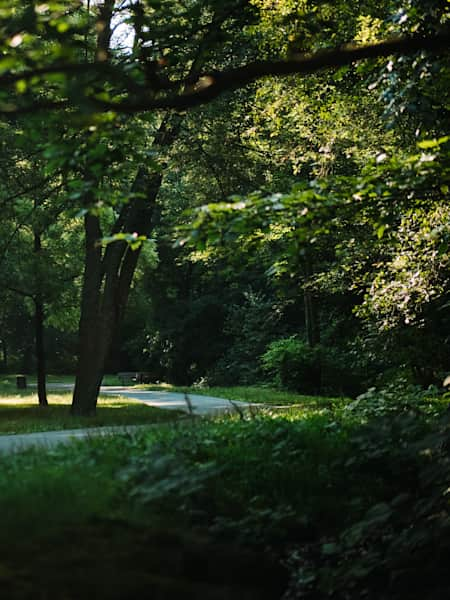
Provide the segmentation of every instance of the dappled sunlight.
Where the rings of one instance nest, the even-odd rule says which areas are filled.
[[[102,412],[110,409],[112,410],[121,409],[123,410],[132,409],[137,406],[144,409],[147,408],[152,408],[138,401],[131,401],[129,402],[124,401],[108,402],[99,402],[97,406],[97,412]]]
[[[39,407],[38,402],[38,397],[36,393],[24,395],[23,396],[13,395],[12,396],[0,394],[0,410],[10,405],[14,406],[29,407]],[[62,393],[60,394],[49,394],[48,399],[49,405],[71,405],[71,394],[67,393]]]
[[[179,417],[178,411],[166,411],[153,407],[132,399],[118,398],[99,398],[96,416],[84,417],[75,417],[69,414],[72,398],[70,392],[60,394],[48,394],[49,407],[39,407],[36,394],[22,396],[0,396],[0,435],[85,428],[86,427],[133,426],[175,420]]]
[[[139,384],[132,387],[135,389],[141,390],[156,391],[177,391],[181,389],[185,389],[186,388],[181,388],[173,384],[162,382],[163,383],[147,384]]]

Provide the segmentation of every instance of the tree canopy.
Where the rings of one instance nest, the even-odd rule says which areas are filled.
[[[53,2],[0,2],[0,71],[1,161],[6,166],[0,194],[3,213],[0,273],[3,284],[2,322],[31,318],[48,330],[35,336],[64,340],[63,365],[73,370],[74,322],[79,320],[78,363],[73,412],[92,414],[105,368],[133,368],[176,381],[260,381],[274,378],[282,385],[356,393],[395,372],[423,384],[439,382],[446,370],[448,246],[449,4],[441,1],[359,2],[232,0]],[[2,334],[3,360],[19,366],[33,340],[17,327],[5,327]],[[208,348],[198,348],[197,338],[203,339]]]

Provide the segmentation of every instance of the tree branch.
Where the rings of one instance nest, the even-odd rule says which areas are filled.
[[[24,297],[31,298],[35,301],[35,294],[29,291],[21,289],[11,285],[3,283],[2,287],[7,290],[18,294]]]
[[[326,69],[338,68],[361,60],[385,57],[395,54],[410,55],[422,50],[437,52],[449,51],[450,43],[450,32],[445,32],[431,37],[415,36],[388,39],[374,44],[359,46],[349,45],[342,47],[320,51],[313,54],[300,54],[289,60],[275,61],[258,61],[236,68],[206,73],[201,76],[195,85],[188,86],[183,94],[157,99],[144,99],[134,102],[123,102],[115,103],[95,101],[99,108],[128,113],[133,113],[155,109],[170,109],[183,110],[210,102],[223,93],[240,88],[259,79],[269,76],[286,76],[296,74],[307,75]]]
[[[117,102],[101,100],[93,96],[85,97],[84,102],[91,104],[95,111],[113,111],[132,114],[145,111],[169,109],[176,110],[184,110],[210,102],[225,92],[241,88],[259,79],[270,76],[307,75],[326,69],[334,69],[363,60],[390,56],[395,54],[410,55],[422,50],[439,53],[448,51],[450,47],[450,31],[445,31],[433,36],[417,35],[387,39],[377,43],[360,46],[350,45],[324,50],[311,54],[299,54],[288,60],[270,61],[255,61],[242,66],[221,71],[212,71],[201,74],[193,84],[192,73],[180,81],[169,80],[166,90],[175,88],[183,91],[177,94],[166,94],[155,98],[153,87],[148,83],[137,92],[136,83],[126,82],[127,77],[106,61],[88,65],[84,63],[53,66],[19,74],[7,74],[0,78],[0,83],[9,84],[20,78],[30,78],[33,74],[44,75],[51,72],[74,73],[94,68],[97,74],[105,79],[109,74],[120,79],[127,90],[135,93],[133,98]],[[46,110],[66,107],[71,103],[65,99],[61,101],[38,102],[23,106],[0,106],[0,114],[23,114],[40,110]]]

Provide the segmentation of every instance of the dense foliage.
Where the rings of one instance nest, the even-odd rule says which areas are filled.
[[[191,421],[115,438],[103,437],[46,452],[34,451],[0,458],[0,506],[4,519],[0,557],[2,584],[11,598],[29,597],[36,580],[44,592],[74,598],[94,584],[98,598],[127,597],[150,589],[172,599],[181,591],[212,599],[217,597],[282,598],[382,598],[435,600],[448,597],[449,524],[448,486],[450,482],[448,399],[433,391],[407,388],[402,395],[392,389],[381,394],[371,391],[354,402],[304,400],[303,405],[288,409],[257,410],[241,419],[238,415],[208,422]],[[81,563],[84,576],[77,575]]]
[[[442,0],[343,0],[333,3],[321,0],[169,0],[38,1],[0,0],[0,209],[0,369],[37,373],[40,410],[46,407],[45,370],[77,372],[71,414],[94,419],[104,371],[142,371],[149,380],[201,386],[262,384],[310,394],[339,396],[285,413],[271,412],[216,422],[93,444],[40,457],[30,454],[2,462],[0,508],[7,526],[0,534],[17,542],[10,557],[0,553],[0,581],[11,595],[19,575],[13,561],[23,554],[22,536],[36,528],[26,554],[40,559],[23,580],[25,597],[50,554],[35,552],[41,541],[56,549],[45,514],[86,543],[120,564],[120,529],[126,530],[127,548],[146,548],[145,554],[129,553],[123,592],[105,561],[103,597],[168,588],[173,598],[188,589],[195,598],[196,575],[178,560],[180,586],[164,572],[146,572],[142,556],[155,559],[159,536],[145,514],[179,528],[166,555],[181,544],[179,531],[199,532],[207,542],[187,541],[197,563],[212,548],[231,557],[237,541],[273,565],[278,598],[284,585],[286,598],[438,599],[447,597],[449,454],[448,397],[449,346],[450,206],[449,3]],[[70,585],[51,577],[50,596],[71,598],[87,594],[74,568]],[[269,584],[251,581],[248,598],[271,597]],[[76,543],[70,566],[89,563]],[[206,598],[224,597],[200,577]],[[132,558],[139,562],[145,580],[134,581]],[[136,522],[153,543],[139,536],[131,524]],[[104,526],[96,520],[102,511],[110,521]]]
[[[381,385],[400,374],[417,384],[441,383],[448,365],[446,308],[448,267],[446,199],[448,195],[448,54],[443,40],[430,52],[406,44],[393,55],[364,61],[336,58],[334,70],[298,77],[293,74],[306,53],[347,43],[368,47],[394,35],[445,36],[449,15],[445,2],[382,2],[340,3],[338,12],[324,2],[217,2],[124,3],[109,1],[98,3],[2,3],[0,17],[5,40],[2,49],[2,161],[9,166],[1,188],[3,207],[1,354],[3,371],[33,369],[33,336],[46,338],[48,367],[72,372],[78,346],[78,386],[91,400],[78,410],[92,411],[102,370],[146,370],[154,380],[223,384],[271,381],[295,389],[358,394],[370,385]],[[275,75],[281,62],[291,65],[283,78],[261,78],[257,59],[265,59]],[[163,110],[186,104],[187,111],[176,115]],[[79,257],[84,229],[86,253],[84,268]],[[130,308],[119,333],[113,330],[121,323],[127,301]],[[95,327],[97,343],[94,349],[87,339]],[[35,351],[43,371],[43,343]],[[143,250],[140,242],[151,236],[154,244]],[[78,345],[73,333],[80,318]]]

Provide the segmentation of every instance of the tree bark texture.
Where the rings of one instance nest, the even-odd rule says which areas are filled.
[[[48,405],[46,386],[46,360],[44,340],[44,323],[45,315],[43,297],[41,285],[40,275],[38,271],[38,276],[36,294],[33,298],[35,310],[35,347],[37,378],[38,402],[40,407],[47,407]],[[41,236],[39,232],[35,231],[34,236],[34,253],[38,258],[42,251],[42,247]]]
[[[103,253],[99,242],[102,236],[98,216],[87,214],[85,220],[86,243],[85,248],[85,265],[79,331],[79,357],[76,381],[71,412],[78,415],[95,415],[97,401],[105,365],[114,337],[115,332],[123,316],[140,252],[140,248],[132,251],[126,242],[119,241],[109,244]],[[145,167],[140,167],[132,189],[137,195],[129,204],[124,206],[112,232],[135,232],[139,235],[149,235],[152,227],[152,216],[156,199],[162,180],[162,173],[148,172]]]
[[[304,303],[304,307],[305,325],[307,341],[309,346],[313,347],[320,343],[320,331],[318,313],[318,308],[314,297],[308,285],[313,272],[311,258],[307,255],[304,262],[305,284],[303,293]]]

